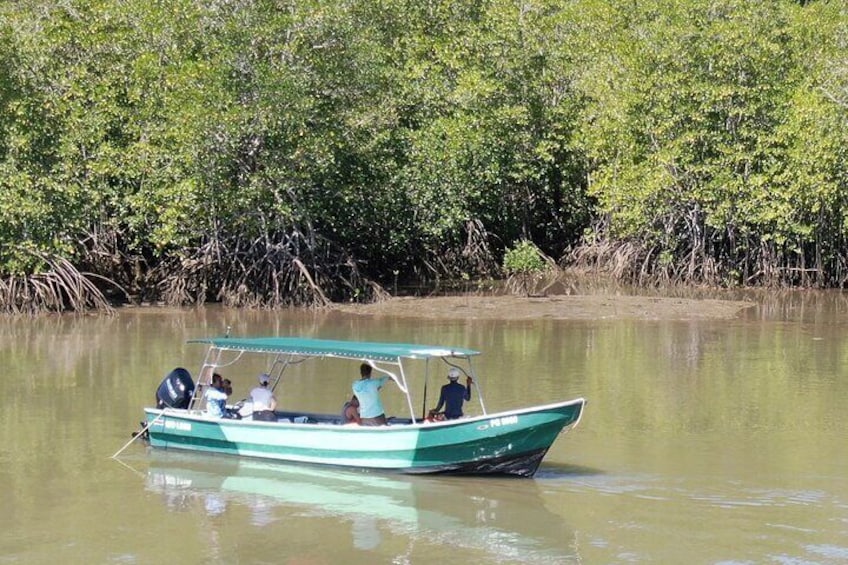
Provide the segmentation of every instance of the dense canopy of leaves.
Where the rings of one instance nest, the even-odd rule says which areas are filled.
[[[218,300],[237,305],[271,305],[371,299],[386,282],[498,276],[506,246],[519,239],[533,242],[544,254],[603,269],[634,280],[751,284],[843,285],[848,277],[848,13],[840,1],[750,3],[743,0],[644,0],[633,4],[606,0],[348,0],[22,0],[0,4],[0,281],[0,305],[9,310],[40,295],[30,286],[57,265],[71,265],[105,291],[118,289],[134,297],[178,303]]]

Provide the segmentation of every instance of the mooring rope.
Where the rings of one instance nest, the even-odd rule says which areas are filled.
[[[111,456],[112,459],[116,458],[121,453],[131,444],[137,439],[145,434],[150,427],[161,418],[165,415],[167,409],[163,409],[163,411],[155,418],[149,422],[125,444],[116,453]]]

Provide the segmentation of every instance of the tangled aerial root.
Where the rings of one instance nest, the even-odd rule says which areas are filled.
[[[113,282],[94,274],[81,272],[66,259],[58,256],[41,253],[35,253],[45,266],[42,272],[30,275],[11,275],[0,279],[0,312],[8,314],[34,314],[71,311],[81,312],[93,310],[112,313],[113,309],[110,303],[92,279],[99,279],[116,286]]]

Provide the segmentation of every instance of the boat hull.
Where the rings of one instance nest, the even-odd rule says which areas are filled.
[[[565,402],[445,422],[405,424],[374,427],[347,425],[255,422],[244,420],[213,419],[183,410],[145,408],[151,447],[177,449],[292,462],[389,470],[412,473],[486,474],[532,476],[548,450],[561,432],[575,426],[582,416],[585,400],[581,398]]]

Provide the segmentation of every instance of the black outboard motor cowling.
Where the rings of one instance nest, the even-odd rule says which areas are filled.
[[[188,408],[192,396],[194,391],[194,384],[189,372],[183,368],[176,368],[163,379],[156,392],[156,398],[157,408],[163,408],[167,407],[181,409]]]

